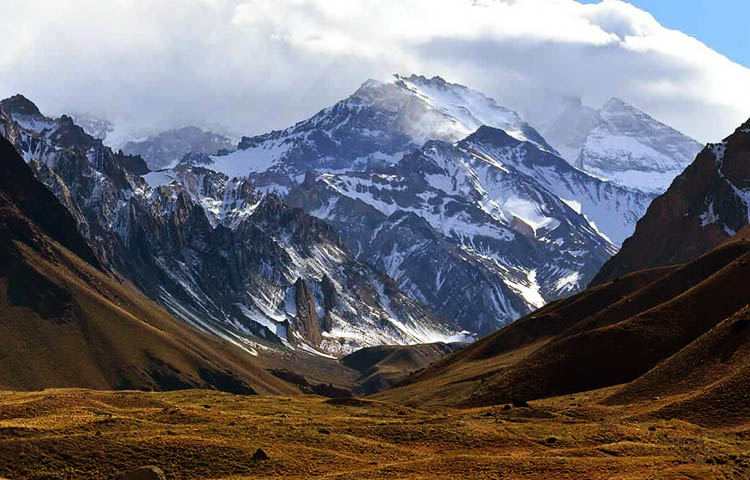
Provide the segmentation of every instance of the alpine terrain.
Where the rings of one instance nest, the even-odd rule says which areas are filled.
[[[674,178],[687,167],[702,148],[701,144],[672,128],[654,119],[646,113],[618,98],[611,98],[598,111],[582,104],[580,98],[556,98],[554,114],[548,115],[549,108],[544,109],[544,115],[535,112],[534,121],[538,120],[540,131],[544,136],[563,156],[568,162],[591,175],[652,194],[659,194],[666,190]]]
[[[368,80],[352,96],[285,130],[240,140],[237,151],[224,155],[189,156],[180,167],[199,166],[224,173],[229,177],[249,178],[261,191],[279,193],[291,204],[338,227],[345,245],[356,257],[388,273],[403,291],[468,331],[486,333],[555,298],[579,290],[630,233],[653,196],[599,179],[568,165],[536,130],[514,113],[479,92],[436,78],[394,76],[387,82]],[[150,174],[166,180],[176,177],[175,170]]]

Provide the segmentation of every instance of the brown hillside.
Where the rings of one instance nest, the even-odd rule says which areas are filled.
[[[423,368],[450,353],[459,349],[464,344],[431,343],[433,344],[401,345],[386,345],[362,348],[344,357],[340,360],[343,365],[360,372],[358,391],[363,394],[370,394],[381,391],[396,385],[405,379],[410,373]]]
[[[616,281],[593,287],[579,294],[552,304],[444,359],[409,379],[409,384],[382,394],[377,398],[415,405],[432,404],[475,406],[508,403],[589,390],[633,381],[676,353],[746,306],[750,298],[743,293],[743,286],[750,282],[750,242],[741,235],[700,258],[683,266],[644,271],[628,275]]]
[[[37,389],[51,387],[84,387],[104,389],[138,388],[164,390],[191,387],[213,388],[240,393],[267,392],[291,392],[297,389],[267,373],[255,363],[250,355],[231,345],[209,338],[177,321],[130,286],[119,283],[96,267],[96,262],[85,242],[77,233],[73,220],[49,192],[34,179],[31,171],[8,143],[0,139],[0,285],[0,389]]]
[[[681,395],[680,399],[659,409],[654,416],[670,418],[676,417],[707,425],[717,426],[730,425],[750,419],[750,307],[746,307],[720,323],[683,349],[608,398],[606,403],[615,405],[647,400],[654,397]]]

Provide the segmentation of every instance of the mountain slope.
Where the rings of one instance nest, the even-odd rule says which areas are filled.
[[[448,356],[412,377],[405,386],[380,394],[379,398],[415,405],[440,404],[471,406],[516,402],[588,390],[630,382],[611,398],[612,402],[644,401],[661,391],[670,401],[661,404],[662,415],[672,412],[682,418],[696,418],[687,406],[699,401],[707,409],[709,399],[726,398],[726,403],[714,404],[716,414],[699,418],[700,422],[716,422],[723,412],[733,415],[726,421],[731,424],[745,411],[742,402],[748,393],[744,387],[731,391],[728,386],[746,381],[744,318],[748,301],[740,292],[750,279],[750,242],[744,233],[694,261],[684,265],[636,272],[553,303],[456,353]],[[686,392],[693,400],[685,400]]]
[[[205,131],[197,127],[190,126],[182,128],[167,130],[141,140],[129,141],[122,146],[122,150],[128,154],[141,156],[152,170],[162,169],[176,163],[189,153],[200,154],[216,154],[222,150],[231,151],[234,147],[229,138],[221,134],[209,131]]]
[[[608,398],[607,404],[620,404],[647,400],[656,396],[683,395],[680,400],[660,408],[652,415],[659,418],[682,418],[705,425],[725,427],[741,423],[750,417],[750,307],[746,307],[717,325],[674,355]]]
[[[36,389],[52,387],[129,388],[170,389],[191,387],[220,389],[240,393],[266,392],[273,393],[293,392],[294,388],[270,375],[237,349],[209,338],[179,323],[131,287],[117,282],[97,268],[98,263],[92,251],[78,233],[74,219],[45,187],[35,180],[31,171],[8,142],[0,138],[0,349],[3,362],[0,371],[0,389]]]
[[[722,142],[707,146],[674,182],[664,194],[655,199],[637,225],[633,236],[626,241],[618,253],[604,265],[593,281],[595,284],[605,282],[625,273],[645,268],[684,262],[692,259],[716,246],[733,235],[749,222],[750,208],[750,120]]]

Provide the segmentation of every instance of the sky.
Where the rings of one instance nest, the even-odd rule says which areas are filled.
[[[581,97],[584,103],[597,108],[615,95],[702,142],[720,140],[750,116],[750,70],[747,66],[746,0],[640,0],[633,4],[617,0],[585,4],[567,0],[106,0],[0,0],[0,28],[6,40],[0,52],[0,97],[22,92],[48,114],[80,112],[104,116],[116,124],[120,138],[191,124],[248,136],[291,125],[352,94],[367,78],[384,79],[393,73],[436,75],[486,93],[505,105],[538,118],[551,114],[561,97]]]
[[[697,38],[709,46],[732,60],[750,68],[750,29],[747,24],[750,13],[750,1],[746,0],[630,0],[631,4],[649,12],[665,27],[679,30]],[[580,3],[597,3],[601,0],[585,0]]]

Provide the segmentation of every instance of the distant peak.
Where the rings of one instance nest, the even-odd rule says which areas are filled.
[[[611,97],[604,105],[602,108],[603,111],[612,110],[619,110],[631,108],[635,108],[634,107],[621,99],[617,97]]]
[[[21,94],[17,94],[1,101],[0,102],[0,110],[8,114],[33,115],[41,115],[40,111],[34,103]]]

